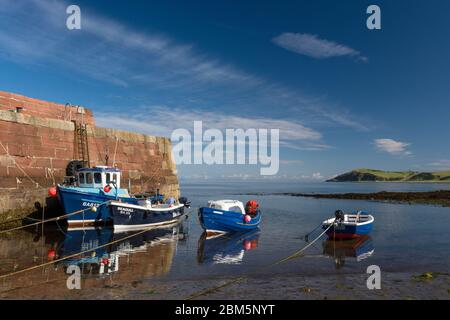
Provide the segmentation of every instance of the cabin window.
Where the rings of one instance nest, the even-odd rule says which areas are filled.
[[[93,182],[93,180],[92,173],[88,172],[87,174],[86,172],[86,184],[92,184]]]
[[[117,174],[113,173],[115,174],[112,174],[112,181],[116,183],[117,183]]]
[[[229,210],[230,211],[235,212],[242,213],[242,212],[239,206],[232,206],[234,207],[230,207]]]
[[[101,173],[94,173],[94,178],[95,184],[101,184],[102,182],[102,178]]]
[[[111,181],[111,174],[110,173],[106,173],[106,184],[109,184]]]
[[[84,173],[79,173],[79,183],[84,184],[85,182],[85,177]]]

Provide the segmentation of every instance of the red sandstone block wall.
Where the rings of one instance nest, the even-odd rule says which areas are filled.
[[[74,140],[74,133],[70,131],[35,126],[0,120],[0,188],[11,188],[34,187],[34,181],[45,187],[53,184],[53,178],[59,183],[65,174],[65,168],[69,160],[73,158]]]
[[[84,123],[91,125],[95,125],[95,121],[91,110],[84,108],[84,114],[80,113],[83,109],[75,107],[66,107],[65,105],[31,98],[16,94],[2,91],[0,91],[0,110],[15,110],[19,107],[24,109],[20,113],[43,118],[47,118],[71,121],[72,120],[80,121],[83,119]]]
[[[77,159],[74,126],[70,121],[58,121],[52,120],[68,120],[65,106],[0,91],[0,165],[0,219],[18,218],[22,211],[34,207],[34,201],[41,202],[47,193],[46,188],[63,181],[69,161]],[[170,141],[166,138],[147,136],[117,130],[97,128],[91,111],[87,109],[83,117],[88,126],[90,165],[115,165],[122,170],[122,187],[127,188],[131,185],[130,192],[155,191],[158,187],[161,193],[167,196],[179,197],[179,188],[175,164],[172,158]],[[4,110],[14,110],[15,107],[25,107],[21,114],[12,114]],[[42,122],[42,118],[51,119]],[[74,114],[72,120],[79,116]],[[36,189],[36,184],[42,187]],[[107,164],[106,154],[109,158]]]
[[[66,172],[68,162],[76,158],[74,133],[73,131],[41,127],[0,120],[0,188],[27,188],[34,187],[34,181],[44,187],[62,182]],[[154,142],[128,141],[114,137],[102,137],[88,136],[89,143],[90,165],[115,165],[122,170],[122,186],[127,188],[130,183],[132,192],[151,191],[157,188],[164,189],[165,184],[178,184],[176,176],[170,167],[170,160],[166,150],[161,152],[158,145],[165,142],[159,138]],[[108,154],[108,163],[105,161]]]

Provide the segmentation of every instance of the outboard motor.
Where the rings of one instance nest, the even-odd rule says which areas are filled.
[[[337,222],[341,222],[344,221],[344,212],[341,210],[336,210],[335,213],[335,217]]]
[[[178,202],[182,204],[187,208],[189,208],[191,204],[191,202],[186,198],[188,197],[180,197],[178,201],[180,201]]]
[[[259,205],[257,201],[255,200],[250,200],[246,203],[245,210],[246,214],[250,215],[251,216],[255,216],[257,213],[259,209]]]

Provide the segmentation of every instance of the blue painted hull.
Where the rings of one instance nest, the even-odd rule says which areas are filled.
[[[183,217],[185,208],[184,205],[180,206],[175,206],[172,208],[167,208],[162,211],[158,211],[138,206],[120,205],[122,203],[112,202],[109,206],[114,224],[114,228],[117,229],[123,228],[124,229],[148,227],[174,223],[178,221]]]
[[[199,218],[202,228],[208,232],[216,232],[220,233],[221,232],[225,233],[234,232],[243,232],[251,230],[258,228],[261,221],[261,214],[258,210],[257,216],[253,217],[251,221],[247,223],[244,220],[244,215],[240,213],[230,211],[226,211],[207,207],[203,207],[199,209]]]
[[[373,227],[373,222],[365,224],[359,225],[350,225],[342,223],[338,223],[336,226],[332,226],[327,232],[328,238],[343,239],[348,239],[355,238],[367,235],[372,231]],[[326,229],[329,225],[324,224],[322,228]]]
[[[64,210],[65,214],[70,214],[84,209],[84,212],[67,217],[68,224],[76,224],[107,223],[112,221],[111,211],[105,203],[105,202],[116,199],[115,195],[111,194],[105,194],[100,190],[91,190],[85,192],[75,188],[58,186],[58,194],[59,200]],[[133,198],[126,198],[120,197],[121,201],[133,204],[137,204],[137,199]],[[97,207],[96,212],[89,210],[85,210],[92,207]]]

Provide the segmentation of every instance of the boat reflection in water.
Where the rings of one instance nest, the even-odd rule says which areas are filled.
[[[374,253],[374,249],[373,242],[370,236],[365,235],[361,237],[349,240],[341,241],[329,240],[323,241],[323,254],[332,258],[333,258],[336,269],[342,268],[345,264],[345,260],[349,258],[354,259],[359,262],[369,257]]]
[[[54,259],[60,259],[67,258],[56,264],[66,269],[72,265],[79,266],[83,277],[104,277],[116,273],[120,274],[119,269],[120,265],[127,265],[128,271],[122,272],[144,277],[161,275],[167,273],[171,267],[178,240],[184,238],[182,224],[170,227],[154,229],[132,236],[136,231],[116,233],[112,228],[100,228],[88,230],[75,230],[67,232],[63,242],[55,250]]]
[[[238,264],[242,263],[246,251],[256,249],[258,245],[259,233],[259,229],[258,229],[247,232],[240,232],[208,237],[206,231],[201,235],[198,242],[197,260],[199,264]]]

